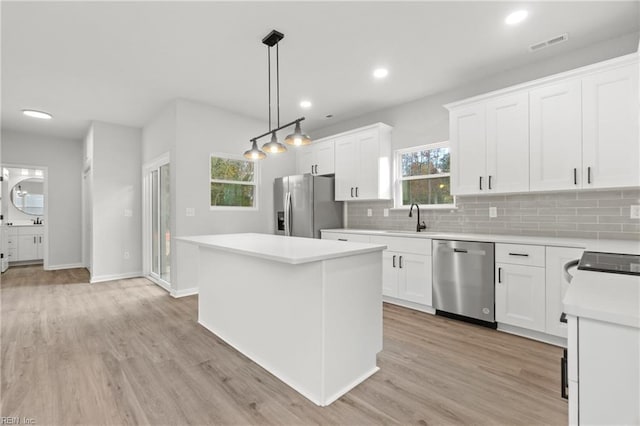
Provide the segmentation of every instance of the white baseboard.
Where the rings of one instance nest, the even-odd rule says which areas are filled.
[[[412,309],[431,314],[435,314],[435,309],[429,306],[420,304],[413,302],[403,300],[392,297],[387,296],[383,296],[383,302],[389,303],[400,306]]]
[[[195,288],[191,288],[178,290],[171,290],[170,295],[175,298],[179,298],[193,295],[198,294],[198,289],[196,286]]]
[[[96,276],[92,276],[89,283],[96,283],[110,281],[123,279],[143,277],[141,270],[140,272],[134,272],[119,274],[104,275]]]
[[[43,269],[48,270],[57,270],[70,269],[83,268],[86,266],[82,263],[75,263],[71,264],[50,265]]]
[[[506,324],[498,323],[497,331],[500,331],[512,334],[546,343],[557,346],[563,347],[567,348],[567,339],[549,334],[523,328]]]

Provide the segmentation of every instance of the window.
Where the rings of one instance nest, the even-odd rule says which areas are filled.
[[[226,154],[212,154],[210,158],[210,203],[211,209],[239,208],[257,208],[257,186],[258,164],[239,157]]]
[[[420,146],[396,151],[395,162],[396,178],[395,207],[409,206],[413,203],[429,207],[455,207],[455,199],[450,193],[450,166],[449,141]]]

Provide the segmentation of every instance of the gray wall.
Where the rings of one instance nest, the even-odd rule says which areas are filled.
[[[91,222],[92,244],[91,277],[92,281],[100,281],[140,275],[142,270],[141,199],[141,129],[100,122],[93,122],[92,127],[92,145],[86,151],[91,163],[92,184],[91,195]],[[125,258],[125,251],[128,252],[128,259]]]
[[[457,197],[458,210],[435,210],[423,213],[430,230],[595,238],[640,239],[640,221],[629,219],[629,205],[640,204],[639,190],[607,191],[561,192],[557,193],[498,196]],[[619,56],[638,51],[638,33],[623,37],[614,39],[575,51],[569,54],[522,68],[512,69],[480,81],[400,105],[348,120],[334,123],[310,132],[316,139],[377,122],[382,122],[393,126],[392,150],[449,140],[448,111],[442,106],[448,103]],[[393,207],[392,201],[373,202],[347,202],[347,226],[359,228],[415,230],[415,219],[407,218],[407,209],[391,210],[388,218],[383,216],[383,209]],[[498,218],[489,219],[489,206],[498,207]],[[372,209],[373,217],[367,217],[368,208]]]
[[[81,214],[82,144],[80,140],[63,139],[2,129],[2,160],[4,164],[30,165],[48,168],[48,196],[47,203],[48,215],[47,219],[48,235],[47,243],[48,247],[48,268],[53,269],[69,267],[77,267],[82,265],[82,218]]]
[[[259,209],[255,211],[222,211],[210,210],[209,155],[214,152],[240,155],[250,147],[249,138],[264,131],[266,123],[202,103],[185,100],[176,100],[161,111],[143,130],[142,152],[144,164],[166,152],[170,152],[171,191],[172,237],[240,232],[273,233],[273,181],[275,177],[295,173],[295,154],[293,150],[280,156],[271,156],[259,163]],[[196,265],[193,261],[197,255],[192,246],[172,239],[172,255],[171,288],[173,294],[179,295],[195,290],[197,275]],[[195,208],[195,217],[186,217],[186,208]]]

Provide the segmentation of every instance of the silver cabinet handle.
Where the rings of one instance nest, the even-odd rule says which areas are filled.
[[[402,259],[403,261],[403,256],[399,256],[399,268],[403,268],[403,264]]]
[[[396,265],[396,255],[393,255],[392,261],[392,265],[395,269]]]

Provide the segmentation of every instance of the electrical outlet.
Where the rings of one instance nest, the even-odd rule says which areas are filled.
[[[189,217],[194,217],[195,215],[195,208],[186,208],[186,216]]]
[[[129,260],[130,259],[130,255],[129,251],[125,250],[124,253],[124,258],[125,260]]]
[[[388,217],[389,215],[389,210],[390,209],[386,208],[383,211],[383,215],[384,217]]]
[[[634,205],[630,206],[630,218],[635,219],[640,219],[640,205]]]
[[[367,208],[367,215],[368,217],[372,217],[373,216],[372,211],[373,210],[369,208],[368,210]]]
[[[489,217],[492,218],[496,218],[497,216],[497,208],[495,207],[490,207],[489,210]]]

